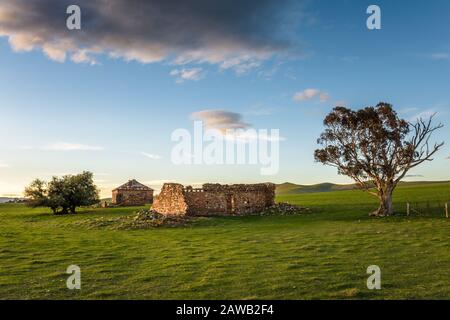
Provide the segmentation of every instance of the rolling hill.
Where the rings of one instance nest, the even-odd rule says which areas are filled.
[[[311,185],[301,185],[288,182],[276,185],[276,195],[287,194],[295,194],[316,193],[337,191],[341,191],[357,189],[356,184],[345,184],[323,183]],[[399,187],[404,186],[412,186],[417,185],[447,183],[450,181],[414,181],[412,182],[400,182]]]

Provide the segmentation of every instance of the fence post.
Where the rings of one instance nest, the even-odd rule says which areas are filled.
[[[408,201],[407,206],[407,216],[411,215],[410,214],[410,204]]]
[[[445,203],[445,208],[446,218],[450,217],[448,215],[448,203]]]

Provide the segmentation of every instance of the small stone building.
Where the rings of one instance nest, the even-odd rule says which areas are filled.
[[[153,189],[144,185],[133,179],[122,185],[112,191],[112,203],[116,205],[133,206],[139,206],[153,203]]]
[[[184,215],[197,216],[220,215],[244,215],[258,212],[274,204],[275,192],[275,185],[270,183],[256,184],[240,184],[234,185],[204,184],[202,188],[194,188],[190,186],[184,187],[183,185],[174,183],[165,183],[160,193],[156,198],[152,208],[156,212],[167,215]]]

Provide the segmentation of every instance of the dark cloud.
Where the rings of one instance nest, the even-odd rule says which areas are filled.
[[[94,62],[96,55],[106,53],[110,56],[147,63],[159,61],[168,61],[176,64],[193,63],[209,63],[218,64],[222,68],[233,68],[239,72],[243,72],[258,65],[263,60],[274,56],[295,53],[297,45],[291,41],[290,35],[301,17],[301,1],[283,0],[278,1],[266,0],[222,1],[202,0],[93,0],[2,0],[0,4],[0,35],[8,37],[11,45],[16,51],[28,51],[39,48],[52,59],[59,61],[70,59],[76,62]],[[66,30],[66,7],[72,4],[78,4],[82,10],[82,30]]]

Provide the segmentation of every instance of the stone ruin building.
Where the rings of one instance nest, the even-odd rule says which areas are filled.
[[[144,185],[133,179],[122,185],[112,191],[112,202],[114,205],[135,206],[140,206],[153,203],[153,194],[154,190]]]
[[[233,185],[205,184],[200,188],[194,188],[190,186],[184,187],[183,185],[174,183],[165,183],[160,193],[156,198],[152,207],[152,210],[165,215],[182,215],[197,216],[220,215],[244,215],[258,212],[274,204],[275,192],[275,185],[270,183],[258,184],[239,184]]]

